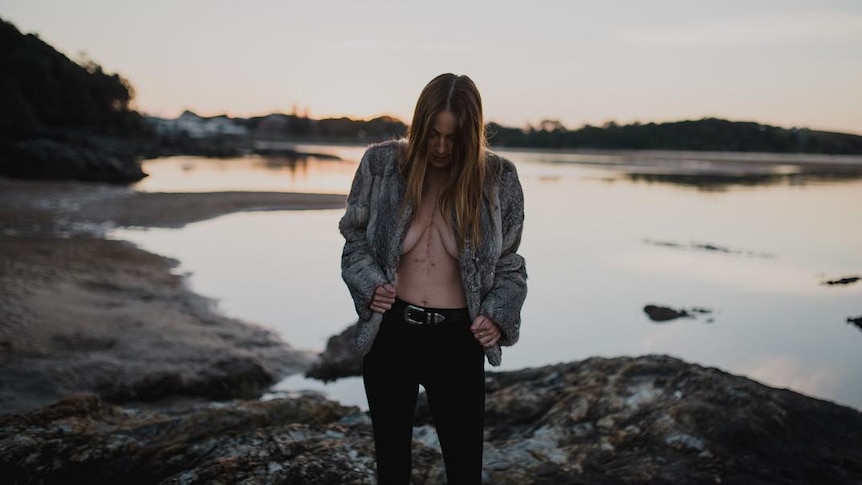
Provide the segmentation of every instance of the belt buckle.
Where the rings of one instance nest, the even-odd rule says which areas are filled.
[[[404,320],[410,324],[421,325],[435,325],[444,321],[446,317],[444,315],[434,312],[430,312],[420,307],[410,304],[405,307],[404,314]],[[417,311],[425,315],[425,320],[417,320],[411,317],[411,311]]]

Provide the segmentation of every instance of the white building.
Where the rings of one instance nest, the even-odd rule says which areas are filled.
[[[244,126],[238,124],[225,115],[211,118],[203,118],[190,111],[185,111],[178,117],[174,119],[168,119],[153,117],[148,117],[148,121],[153,124],[157,133],[162,134],[185,134],[192,138],[202,138],[218,136],[245,136],[249,134],[249,130]]]

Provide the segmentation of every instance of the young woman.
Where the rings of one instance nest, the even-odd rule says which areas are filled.
[[[410,483],[413,416],[420,383],[425,388],[443,454],[449,484],[481,483],[484,422],[484,360],[497,367],[501,360],[501,346],[513,345],[519,338],[520,312],[527,292],[525,262],[518,252],[524,218],[523,195],[514,164],[487,149],[480,93],[471,79],[465,75],[441,74],[428,83],[419,96],[407,138],[369,146],[358,167],[339,228],[346,241],[342,256],[342,276],[353,298],[359,318],[356,345],[363,354],[363,377],[373,426],[379,483]]]

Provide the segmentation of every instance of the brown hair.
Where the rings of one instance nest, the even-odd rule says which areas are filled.
[[[456,126],[452,155],[453,159],[449,180],[440,197],[440,211],[450,224],[454,222],[454,227],[462,247],[468,233],[475,244],[481,242],[480,216],[486,170],[485,151],[487,146],[480,93],[469,76],[446,73],[436,77],[427,84],[417,100],[412,123],[409,129],[406,155],[401,159],[399,167],[408,182],[404,203],[410,202],[417,208],[421,205],[422,191],[427,164],[429,134],[438,113],[449,111],[456,118]]]

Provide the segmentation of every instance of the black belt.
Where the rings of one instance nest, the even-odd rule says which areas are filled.
[[[404,322],[413,325],[426,326],[431,326],[445,324],[450,324],[469,323],[469,315],[466,308],[456,309],[441,309],[427,308],[412,304],[396,298],[391,310],[402,316]]]

